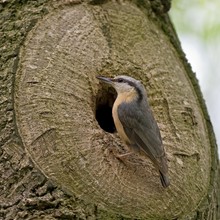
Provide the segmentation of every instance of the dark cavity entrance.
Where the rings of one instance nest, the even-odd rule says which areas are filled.
[[[96,100],[96,119],[101,128],[107,132],[112,133],[114,133],[116,130],[113,119],[112,114],[112,108],[117,95],[116,96],[116,92],[111,88],[104,88],[104,87],[98,91],[98,94]]]

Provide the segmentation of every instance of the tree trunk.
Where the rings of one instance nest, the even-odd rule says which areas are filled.
[[[220,169],[217,154],[217,147],[210,120],[196,79],[184,56],[168,16],[169,1],[102,1],[98,0],[72,1],[6,1],[0,3],[1,38],[0,113],[0,174],[0,201],[0,219],[179,219],[220,219]],[[111,114],[111,110],[115,97],[115,92],[109,88],[99,84],[95,77],[97,75],[113,76],[118,75],[128,75],[141,80],[146,88],[151,106],[160,128],[167,155],[171,184],[166,190],[161,187],[157,172],[149,160],[141,161],[137,155],[131,155],[123,162],[117,158],[116,154],[125,152],[124,147],[115,130]]]

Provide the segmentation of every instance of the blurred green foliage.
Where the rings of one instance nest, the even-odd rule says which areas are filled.
[[[219,41],[220,25],[220,18],[219,14],[220,6],[220,1],[218,0],[206,1],[208,0],[193,0],[189,1],[181,0],[172,0],[172,8],[170,14],[173,19],[176,26],[177,32],[182,33],[188,33],[198,35],[205,41],[215,40]]]
[[[195,71],[200,83],[201,89],[204,95],[212,122],[213,124],[219,147],[220,147],[220,101],[220,52],[220,17],[219,13],[220,7],[220,0],[214,0],[210,1],[206,0],[193,0],[189,1],[183,0],[173,0],[171,9],[169,13],[178,35],[187,58],[193,69]],[[220,148],[219,149],[220,154]]]

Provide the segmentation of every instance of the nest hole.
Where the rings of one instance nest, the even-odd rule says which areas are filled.
[[[113,89],[109,88],[108,90],[103,89],[99,90],[98,95],[96,99],[96,119],[99,125],[103,130],[107,132],[112,133],[116,132],[116,130],[112,115],[112,108],[117,95],[115,91]]]

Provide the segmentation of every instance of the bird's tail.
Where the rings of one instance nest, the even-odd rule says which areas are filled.
[[[170,181],[167,173],[165,174],[160,171],[159,170],[161,183],[164,188],[168,187],[170,185]]]

